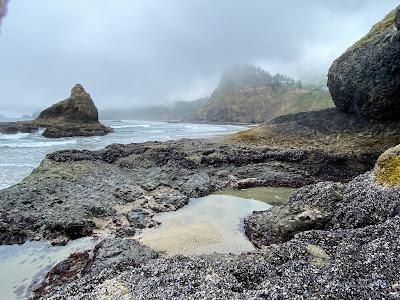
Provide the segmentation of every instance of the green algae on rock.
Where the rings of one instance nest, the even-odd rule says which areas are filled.
[[[380,184],[390,186],[400,186],[400,145],[389,149],[382,154],[378,159],[377,163],[375,167],[374,173],[376,181]]]

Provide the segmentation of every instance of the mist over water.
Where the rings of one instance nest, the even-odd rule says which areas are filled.
[[[82,149],[95,150],[103,148],[110,144],[117,143],[127,144],[130,143],[137,143],[149,141],[161,141],[174,140],[184,138],[209,138],[217,135],[233,133],[245,129],[245,127],[229,125],[213,125],[201,124],[154,122],[146,121],[120,120],[115,120],[113,121],[102,121],[104,124],[113,128],[115,132],[105,136],[61,138],[59,139],[50,139],[42,137],[40,132],[34,133],[4,134],[0,134],[0,189],[10,186],[18,182],[28,175],[45,158],[46,154],[59,150],[68,149]]]

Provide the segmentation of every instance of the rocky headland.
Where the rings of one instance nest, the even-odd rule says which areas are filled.
[[[89,95],[79,83],[72,88],[70,97],[68,99],[61,101],[42,111],[38,117],[32,121],[10,122],[0,123],[0,133],[8,134],[25,133],[31,133],[39,130],[44,127],[43,137],[56,138],[78,136],[92,136],[105,135],[111,132],[112,129],[101,124],[98,119],[98,111],[93,101]]]
[[[111,145],[100,151],[67,150],[49,154],[37,169],[19,184],[0,191],[0,244],[12,244],[45,239],[61,245],[69,240],[102,232],[109,235],[91,251],[74,254],[54,267],[34,294],[35,299],[325,299],[400,299],[400,274],[397,269],[400,256],[400,149],[396,145],[400,143],[399,119],[395,114],[387,112],[388,105],[367,92],[367,101],[377,115],[373,117],[366,109],[333,109],[282,116],[259,127],[233,135],[212,140],[184,140],[161,143],[155,142],[125,145]],[[259,186],[283,186],[302,187],[291,195],[288,204],[274,207],[268,211],[256,212],[246,218],[244,224],[245,233],[258,250],[240,255],[218,254],[190,257],[178,256],[166,257],[130,238],[141,229],[159,225],[152,219],[155,213],[177,210],[187,204],[190,197],[203,196],[230,185],[239,188]],[[400,63],[384,46],[379,52],[390,60],[370,60],[369,52],[353,52],[353,46],[342,57],[352,57],[359,62],[369,61],[377,73],[388,65],[395,71]],[[335,103],[340,103],[341,98],[336,91],[346,91],[358,68],[335,71],[332,66],[329,77],[329,84]],[[385,76],[383,81],[371,80],[366,71],[366,82],[377,87],[386,86],[388,96],[398,77]],[[371,33],[360,47],[371,49],[387,38],[378,30]],[[398,37],[397,16],[384,22],[386,31],[390,29],[389,42]],[[352,101],[351,107],[357,107],[366,99],[356,93],[348,101]]]
[[[278,116],[299,112],[316,110],[333,107],[333,103],[329,92],[321,87],[313,86],[303,86],[301,82],[280,74],[272,75],[259,67],[244,64],[246,65],[237,65],[224,72],[217,87],[213,92],[208,101],[196,112],[184,119],[190,121],[210,123],[228,123],[247,124],[254,123],[259,124],[270,120]]]

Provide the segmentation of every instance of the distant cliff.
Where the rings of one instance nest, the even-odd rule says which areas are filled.
[[[194,114],[191,119],[194,121],[207,122],[229,122],[260,123],[281,115],[297,112],[317,110],[334,106],[329,93],[329,92],[319,87],[303,87],[301,83],[289,77],[279,74],[273,76],[259,67],[248,65],[237,65],[225,72],[222,77],[218,86],[211,96],[207,104]]]
[[[179,121],[190,120],[195,112],[202,108],[207,102],[209,98],[203,98],[193,101],[177,101],[174,105],[170,107],[166,106],[158,105],[136,108],[126,109],[115,109],[105,110],[101,112],[101,119],[109,120],[124,119],[151,120],[149,121]]]

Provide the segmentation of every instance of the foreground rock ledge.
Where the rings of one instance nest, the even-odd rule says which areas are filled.
[[[31,133],[37,131],[41,128],[46,128],[42,135],[49,138],[57,138],[79,136],[92,136],[105,135],[113,131],[112,129],[101,124],[98,119],[98,111],[93,101],[89,95],[79,83],[71,89],[71,96],[67,99],[59,102],[41,112],[37,119],[32,121],[16,122],[0,123],[0,133],[7,134],[13,134],[21,132],[26,133]]]
[[[92,253],[74,254],[67,260],[57,265],[48,275],[45,281],[35,292],[35,299],[99,299],[105,295],[120,299],[348,299],[398,299],[400,295],[398,264],[400,257],[400,187],[388,188],[376,183],[371,171],[358,177],[347,184],[324,182],[305,187],[293,194],[288,205],[274,208],[266,212],[256,213],[246,219],[245,226],[247,235],[261,249],[240,255],[211,255],[196,257],[175,256],[168,258],[158,256],[150,249],[137,242],[124,238],[111,238],[100,243]],[[277,223],[274,217],[280,217]]]

